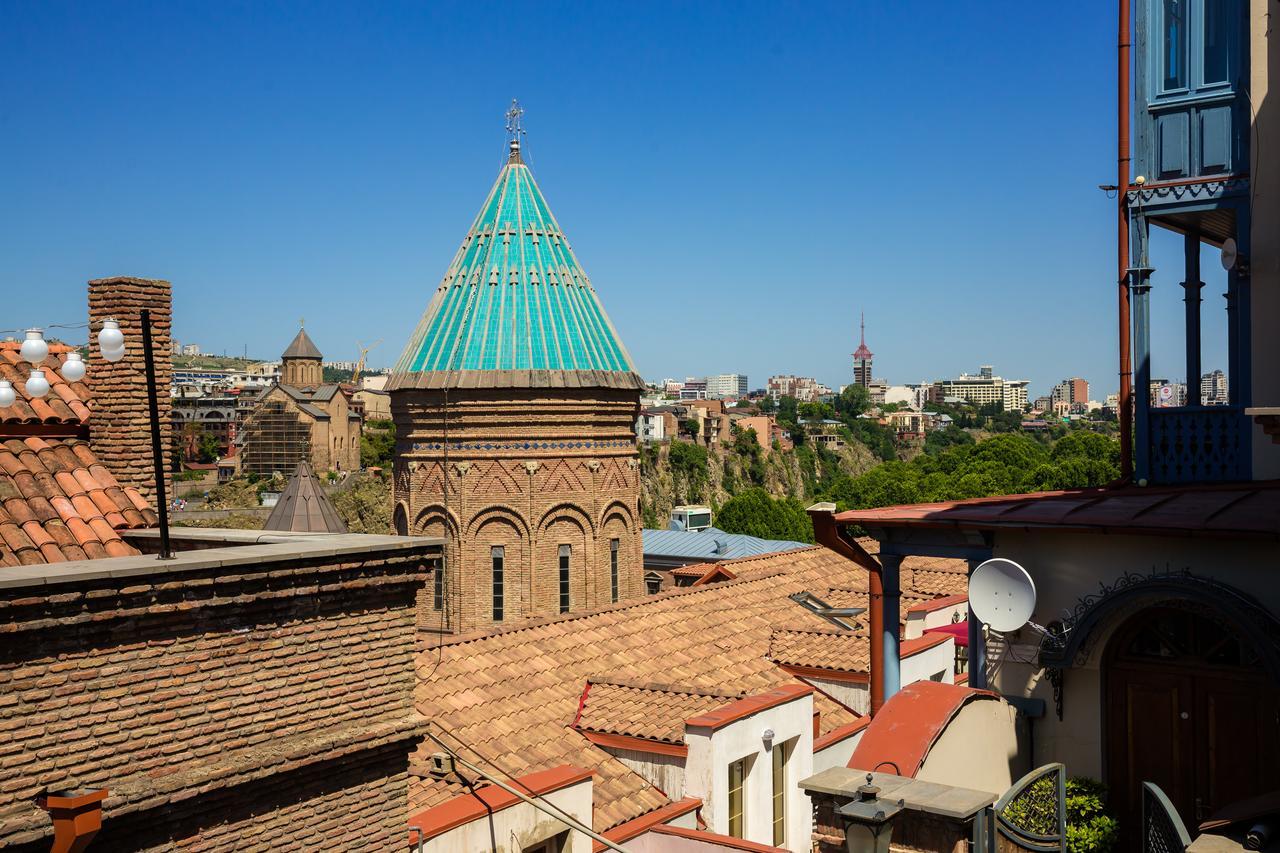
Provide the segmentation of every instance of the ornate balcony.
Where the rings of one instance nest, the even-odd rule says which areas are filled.
[[[1160,484],[1245,480],[1249,478],[1250,467],[1248,438],[1250,423],[1242,408],[1237,406],[1211,406],[1149,410],[1149,469],[1152,482]]]

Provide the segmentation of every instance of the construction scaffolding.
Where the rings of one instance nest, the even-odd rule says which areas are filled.
[[[288,477],[302,459],[310,460],[310,426],[303,421],[296,407],[280,400],[267,400],[256,406],[245,418],[241,435],[241,472],[269,476],[278,474]]]

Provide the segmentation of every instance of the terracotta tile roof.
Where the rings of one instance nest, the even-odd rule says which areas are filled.
[[[594,612],[571,615],[455,639],[419,653],[417,703],[420,712],[445,727],[482,756],[499,764],[508,773],[521,775],[567,763],[596,771],[594,828],[600,832],[668,804],[667,798],[619,761],[568,727],[575,718],[585,681],[596,676],[629,683],[656,682],[755,694],[797,681],[767,657],[773,630],[810,617],[816,625],[826,624],[786,597],[799,591],[824,589],[834,582],[852,584],[865,572],[825,547],[810,548],[726,562],[738,579],[721,583],[677,589]],[[429,778],[415,778],[411,787],[411,808],[426,809],[464,791],[460,786]],[[820,711],[820,734],[856,721],[856,714],[820,693],[814,696],[814,708]]]
[[[0,440],[0,566],[9,566],[135,555],[139,552],[121,539],[118,529],[153,526],[158,518],[135,488],[122,489],[113,476],[100,464],[85,441],[77,439],[49,439],[31,436]]]
[[[68,383],[58,371],[67,353],[73,351],[72,347],[55,344],[49,345],[50,355],[42,366],[51,389],[44,398],[31,398],[26,393],[25,382],[32,368],[19,354],[20,343],[12,341],[0,342],[0,379],[12,382],[17,398],[13,406],[0,408],[0,424],[51,424],[84,425],[90,417],[88,389],[84,382]]]
[[[950,529],[1030,529],[1045,528],[1079,532],[1117,532],[1153,535],[1280,538],[1280,480],[1255,482],[1143,488],[1135,486],[1059,491],[851,511],[837,515],[837,522],[872,527],[912,527]]]
[[[580,730],[621,735],[675,744],[684,744],[685,720],[729,704],[744,694],[656,684],[643,686],[634,686],[623,683],[616,684],[605,681],[590,681],[582,694],[581,709],[573,727]]]
[[[862,630],[855,632],[841,630],[833,627],[827,628],[815,625],[811,626],[774,629],[771,634],[768,655],[775,663],[802,667],[859,673],[869,673],[870,661],[870,649],[867,634]]]

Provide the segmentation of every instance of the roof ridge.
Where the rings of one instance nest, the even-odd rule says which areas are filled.
[[[487,628],[448,637],[436,643],[428,643],[427,648],[431,650],[465,644],[558,624],[590,618],[606,613],[643,607],[653,603],[689,595],[716,593],[745,584],[757,583],[787,574],[786,570],[779,569],[748,577],[741,577],[715,584],[674,588],[641,598],[608,605],[598,608],[532,619],[517,625],[506,626],[499,628]]]
[[[594,686],[610,686],[630,689],[698,696],[709,698],[737,699],[749,695],[744,691],[730,691],[712,687],[704,688],[688,687],[657,682],[632,681],[627,679],[591,676],[586,680]]]

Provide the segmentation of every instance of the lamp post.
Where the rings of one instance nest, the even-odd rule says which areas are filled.
[[[895,802],[879,799],[880,788],[872,784],[873,774],[867,773],[866,783],[857,789],[857,798],[839,808],[837,812],[843,820],[845,832],[845,848],[848,853],[889,853],[894,820],[904,807],[903,799]]]

